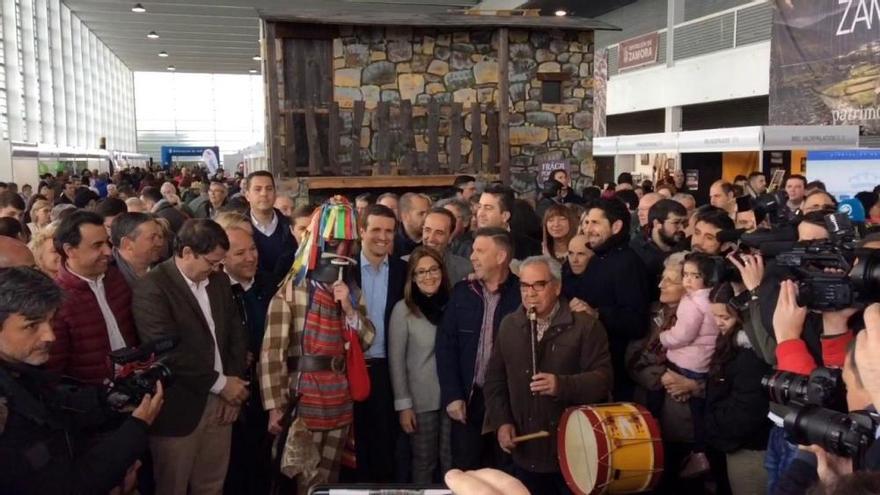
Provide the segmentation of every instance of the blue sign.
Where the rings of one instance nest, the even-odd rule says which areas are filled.
[[[215,156],[219,158],[219,147],[215,146],[162,146],[161,149],[162,164],[165,169],[170,168],[174,156],[202,156],[205,150],[212,150]]]

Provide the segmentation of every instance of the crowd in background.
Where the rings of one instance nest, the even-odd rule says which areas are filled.
[[[865,493],[880,480],[851,473],[853,466],[817,447],[800,448],[789,440],[760,381],[775,370],[808,374],[819,366],[844,368],[849,410],[868,410],[880,394],[876,307],[809,312],[797,304],[796,274],[757,250],[738,249],[741,233],[791,227],[800,246],[830,238],[825,216],[837,210],[839,200],[798,174],[785,177],[773,216],[757,204],[767,193],[767,178],[759,172],[711,184],[708,204],[700,205],[679,171],[656,184],[621,174],[616,183],[573,190],[570,176],[560,169],[532,196],[460,175],[451,190],[431,196],[417,191],[352,196],[360,234],[360,283],[376,338],[364,354],[370,366],[371,396],[354,404],[352,435],[341,458],[340,481],[435,484],[450,469],[498,468],[511,473],[533,493],[568,493],[556,455],[556,438],[517,444],[515,436],[557,426],[565,406],[632,400],[645,406],[660,423],[665,455],[660,493],[802,493],[812,485],[831,493]],[[55,334],[43,368],[95,385],[113,377],[106,353],[161,337],[168,326],[208,330],[179,349],[169,363],[179,382],[165,390],[162,410],[149,419],[149,435],[128,434],[123,445],[133,450],[126,483],[144,493],[266,493],[283,483],[271,454],[274,436],[282,432],[281,412],[262,395],[259,366],[271,299],[289,272],[317,205],[297,203],[265,172],[211,176],[201,168],[46,174],[36,186],[0,183],[0,267],[31,266],[49,277],[64,295],[50,321]],[[880,220],[878,189],[856,194],[866,213],[859,247],[880,249],[880,236],[870,231]],[[530,328],[524,307],[538,312],[539,369],[522,376],[529,359],[519,332]]]

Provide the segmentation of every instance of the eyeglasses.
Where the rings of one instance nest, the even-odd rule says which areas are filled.
[[[202,257],[206,263],[207,262],[212,268],[215,268],[221,264],[223,260],[223,258],[222,258],[218,260],[212,260],[210,259],[206,256],[202,256]]]
[[[538,281],[531,284],[520,282],[520,286],[521,292],[528,292],[529,290],[533,290],[537,293],[543,293],[551,282],[552,281],[546,280]]]
[[[416,270],[414,273],[416,279],[424,279],[429,275],[433,276],[437,276],[441,274],[441,269],[438,265],[433,267],[426,270]]]

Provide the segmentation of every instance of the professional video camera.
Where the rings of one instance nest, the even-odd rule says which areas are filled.
[[[818,445],[830,453],[853,459],[854,469],[862,465],[865,454],[875,439],[875,433],[880,423],[880,417],[875,413],[867,411],[839,412],[846,411],[845,388],[839,369],[817,368],[808,376],[785,372],[777,372],[762,378],[762,385],[769,394],[772,401],[788,408],[783,418],[783,426],[790,440],[801,445]]]
[[[107,384],[107,392],[106,401],[113,410],[124,410],[138,405],[146,394],[151,394],[155,392],[157,382],[161,381],[164,386],[168,386],[172,379],[172,373],[160,355],[176,347],[179,338],[175,337],[165,337],[150,342],[138,347],[128,347],[111,352],[108,357],[112,364],[118,367],[113,380]]]
[[[842,213],[833,213],[825,216],[825,224],[829,234],[829,239],[796,246],[787,252],[781,253],[776,256],[777,265],[794,269],[798,282],[798,304],[819,311],[835,311],[875,301],[880,297],[880,250],[866,249],[857,249],[855,243],[855,229],[847,216]]]

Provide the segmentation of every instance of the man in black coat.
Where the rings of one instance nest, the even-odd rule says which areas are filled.
[[[586,222],[586,234],[590,248],[596,253],[581,276],[567,280],[571,286],[565,291],[573,295],[572,310],[596,314],[607,330],[615,378],[614,399],[620,401],[631,400],[633,385],[624,366],[624,353],[629,342],[643,337],[649,328],[650,289],[648,285],[648,276],[643,262],[628,244],[630,215],[625,205],[617,199],[602,199],[593,204],[588,211]]]
[[[677,250],[684,239],[687,222],[687,211],[680,203],[669,199],[662,199],[649,208],[648,215],[648,223],[650,230],[647,235],[639,235],[630,241],[630,246],[644,263],[648,274],[648,281],[652,301],[659,295],[658,286],[663,270],[663,265],[668,255]]]
[[[452,420],[451,439],[453,468],[474,469],[484,467],[497,467],[500,457],[498,444],[493,434],[483,434],[485,407],[483,388],[493,346],[501,321],[522,304],[519,280],[509,269],[513,248],[510,234],[502,228],[486,228],[475,231],[474,251],[471,257],[475,273],[474,279],[459,282],[453,289],[442,321],[437,330],[436,360],[441,392],[441,405]]]
[[[51,317],[62,301],[62,291],[45,275],[30,268],[0,268],[0,460],[0,493],[105,493],[122,484],[128,469],[147,448],[147,429],[161,409],[163,395],[160,387],[154,397],[147,395],[137,408],[115,430],[106,433],[99,439],[87,439],[83,433],[86,428],[94,429],[102,423],[101,416],[113,421],[121,419],[105,409],[102,388],[79,387],[64,397],[51,385],[56,378],[39,368],[49,359],[49,349],[55,338],[51,325]],[[73,393],[77,401],[68,400]],[[95,407],[81,407],[87,404]]]
[[[477,214],[477,225],[480,229],[490,227],[501,228],[510,232],[514,248],[513,259],[522,260],[542,253],[542,247],[540,242],[527,236],[523,233],[511,231],[510,223],[513,212],[515,197],[514,191],[506,186],[498,185],[490,185],[480,197],[479,208]]]

